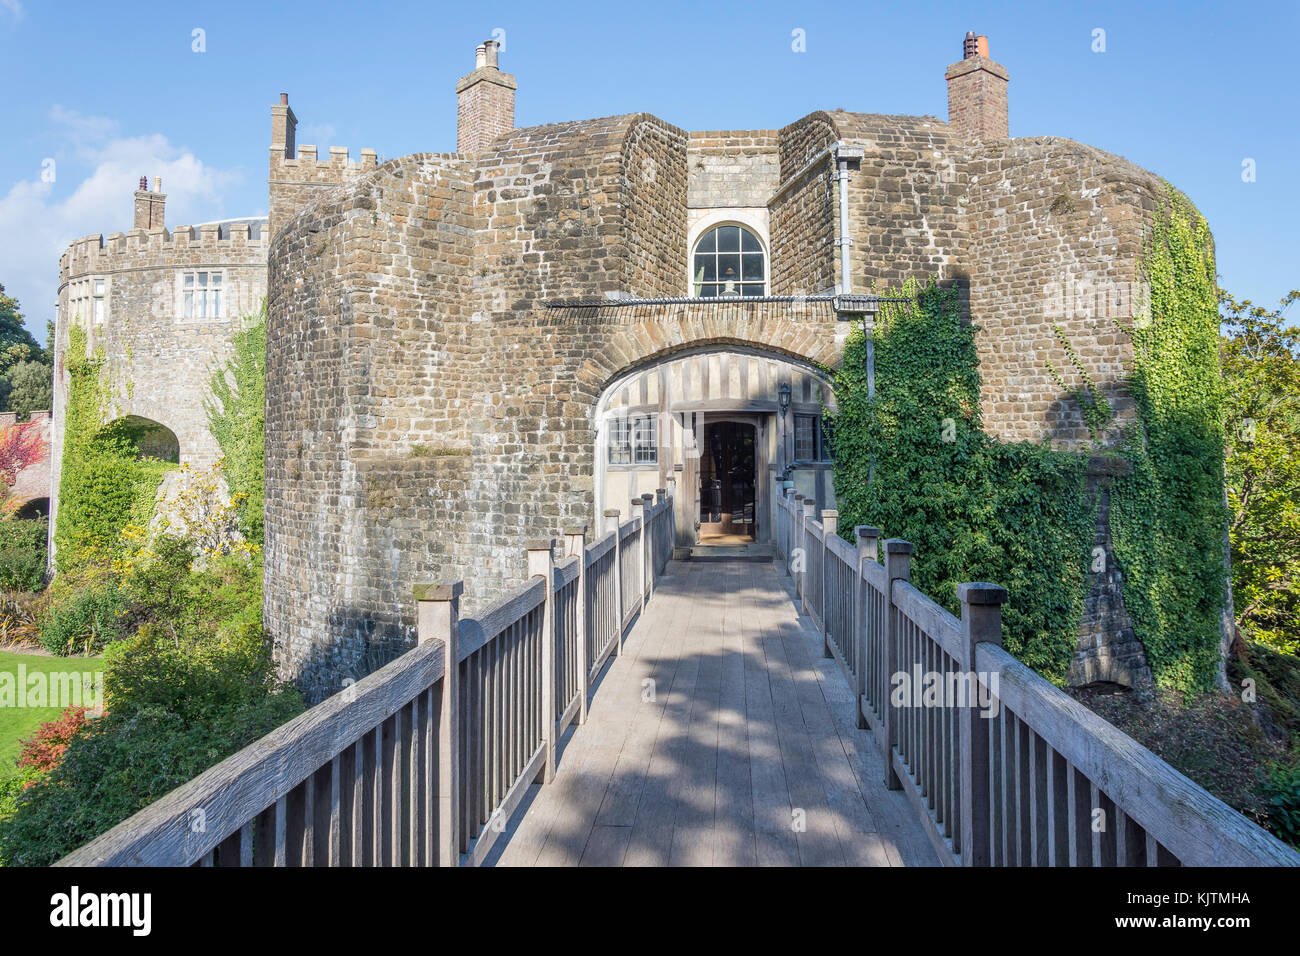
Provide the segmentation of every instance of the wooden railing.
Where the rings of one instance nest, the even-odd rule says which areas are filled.
[[[585,526],[565,533],[563,559],[554,560],[554,540],[528,543],[528,581],[470,618],[459,619],[460,582],[416,587],[418,646],[213,767],[60,861],[60,865],[342,866],[357,865],[472,865],[482,862],[532,783],[553,779],[557,739],[572,721],[586,722],[589,687],[611,655],[621,652],[623,634],[653,594],[655,583],[666,569],[674,536],[672,499],[663,491],[634,500],[631,519],[620,524],[618,510],[606,511],[606,533],[588,546]]]
[[[1179,865],[1300,865],[1300,855],[1013,658],[1002,647],[1001,607],[1008,593],[992,583],[960,584],[961,617],[955,617],[910,584],[911,543],[881,538],[878,528],[856,527],[856,549],[838,536],[834,510],[815,516],[813,502],[778,486],[775,501],[775,542],[793,578],[800,605],[824,637],[827,655],[834,658],[856,694],[859,727],[871,728],[884,759],[886,786],[906,792],[943,862],[960,865],[1156,866]]]

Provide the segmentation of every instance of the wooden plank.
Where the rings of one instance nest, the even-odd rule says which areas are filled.
[[[999,676],[999,697],[1090,781],[1105,781],[1110,799],[1185,865],[1300,865],[1299,854],[1204,790],[1132,739],[1034,673],[1001,648],[981,643],[977,651],[977,670]]]
[[[336,694],[185,784],[58,862],[66,866],[189,865],[336,756],[343,749],[440,678],[444,659],[440,642],[417,646],[351,687],[351,694]],[[202,807],[208,822],[205,832],[195,833],[189,825],[192,809]]]

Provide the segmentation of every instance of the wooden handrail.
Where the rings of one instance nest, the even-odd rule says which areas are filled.
[[[584,719],[590,684],[610,655],[620,653],[624,628],[651,596],[671,550],[673,499],[661,492],[658,501],[640,500],[642,514],[620,525],[616,511],[609,531],[587,546],[583,527],[565,534],[576,551],[556,561],[551,538],[529,545],[530,579],[487,605],[474,618],[459,619],[460,582],[416,587],[419,645],[188,782],[63,859],[60,865],[340,865],[346,863],[481,863],[502,829],[491,821],[514,813],[533,780],[552,777],[558,734],[570,719]],[[640,575],[624,589],[621,575]]]
[[[910,543],[884,541],[885,564],[877,562],[878,529],[860,529],[859,553],[812,519],[809,502],[788,492],[776,498],[777,533],[773,538],[789,569],[792,550],[821,538],[824,547],[794,575],[797,596],[856,692],[859,726],[872,729],[885,761],[887,784],[905,790],[942,860],[963,865],[1019,864],[1122,865],[1300,865],[1300,855],[1015,659],[1001,647],[1001,603],[1007,592],[992,585],[964,584],[957,589],[963,612],[960,620],[910,583]],[[893,703],[890,690],[904,687],[917,671],[934,668],[959,698],[936,708]],[[858,585],[848,592],[829,583],[844,573],[833,564],[841,564]],[[852,620],[852,635],[830,634],[827,622]]]

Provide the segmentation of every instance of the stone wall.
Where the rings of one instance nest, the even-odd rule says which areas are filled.
[[[834,244],[838,229],[837,189],[833,162],[828,158],[809,169],[809,162],[837,140],[837,132],[828,114],[815,113],[782,129],[779,134],[780,187],[785,191],[769,201],[771,256],[770,292],[774,295],[811,295],[829,290],[838,283],[836,248]]]
[[[688,150],[688,204],[693,208],[743,207],[765,207],[780,183],[779,133],[771,130],[751,131],[704,131],[691,133]]]
[[[1133,404],[1123,385],[1132,361],[1131,342],[1115,322],[1129,323],[1143,308],[1145,292],[1138,275],[1144,231],[1163,198],[1163,185],[1155,176],[1113,155],[1062,138],[1020,139],[973,148],[967,161],[971,316],[978,329],[984,424],[991,433],[1008,440],[1049,440],[1061,447],[1075,447],[1091,439],[1073,396],[1053,378],[1048,363],[1055,367],[1071,391],[1084,383],[1056,331],[1058,327],[1080,358],[1088,374],[1115,407],[1123,422],[1133,415]]]
[[[262,223],[228,225],[229,238],[222,238],[217,224],[146,232],[142,230],[87,237],[74,241],[60,260],[60,285],[55,334],[55,379],[51,441],[51,529],[56,518],[68,384],[66,361],[69,331],[74,320],[87,330],[88,350],[103,349],[106,360],[105,386],[111,399],[110,418],[135,415],[156,421],[173,431],[179,443],[181,460],[201,468],[212,465],[222,453],[210,433],[203,404],[209,396],[210,378],[231,355],[231,340],[243,316],[257,312],[265,295],[267,240]],[[223,306],[220,318],[184,318],[181,308],[181,276],[187,271],[222,271]],[[105,279],[105,319],[99,325],[72,294],[74,287],[97,278]]]
[[[297,146],[293,156],[286,156],[282,145],[273,144],[271,148],[268,179],[269,195],[269,231],[273,234],[294,214],[332,187],[354,180],[377,166],[377,155],[373,149],[362,149],[359,162],[350,161],[348,147],[327,147],[327,159],[319,159],[317,147],[313,145]]]

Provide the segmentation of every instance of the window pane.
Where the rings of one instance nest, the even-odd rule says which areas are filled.
[[[749,252],[762,252],[761,246],[756,236],[747,230],[741,230],[742,251]]]
[[[220,317],[221,313],[221,294],[219,290],[214,290],[210,293],[212,302],[212,317]]]
[[[102,296],[104,293],[104,287],[105,285],[104,280],[95,280],[94,286],[95,286],[94,290],[96,295]]]
[[[208,273],[204,272],[198,272],[198,285],[201,287],[205,287],[208,283]]]
[[[717,258],[718,280],[723,283],[730,282],[734,283],[739,281],[740,256],[733,254],[720,254]]]
[[[803,461],[809,461],[815,458],[814,438],[815,416],[795,415],[795,459]]]
[[[713,284],[707,284],[702,286],[699,295],[702,297],[710,298],[717,297],[719,294],[718,286]]]
[[[711,230],[698,242],[697,249],[698,252],[711,252],[716,251],[716,230]]]
[[[717,280],[717,263],[716,256],[712,255],[697,255],[695,259],[695,277],[697,282],[712,282]]]
[[[192,288],[194,285],[194,281],[195,277],[194,274],[185,274],[184,279],[184,288]]]
[[[753,283],[751,284],[743,284],[742,289],[742,295],[749,297],[762,297],[765,293],[763,285],[759,283]]]
[[[220,287],[222,280],[222,275],[219,273],[211,273],[211,285],[216,288]]]
[[[629,420],[625,418],[610,419],[609,458],[609,464],[630,464]]]
[[[657,426],[656,418],[651,417],[643,417],[634,420],[635,434],[634,457],[635,463],[655,463],[657,459],[657,442],[656,438]]]
[[[193,291],[185,291],[183,294],[183,317],[188,319],[193,317]]]
[[[746,281],[762,281],[764,277],[763,272],[763,258],[761,254],[747,254],[742,257],[743,261],[743,273],[742,278]]]
[[[94,301],[94,319],[96,323],[102,323],[104,316],[104,301],[102,297],[96,297]]]
[[[733,226],[723,226],[716,230],[718,235],[718,252],[739,252],[740,232],[739,227]]]
[[[196,293],[196,318],[206,318],[206,291],[200,291]]]

